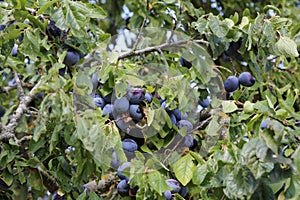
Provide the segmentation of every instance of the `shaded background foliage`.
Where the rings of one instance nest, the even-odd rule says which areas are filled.
[[[256,84],[250,88],[242,87],[231,95],[223,93],[226,98],[213,97],[210,108],[202,110],[197,125],[206,120],[205,124],[193,132],[198,144],[195,149],[179,152],[167,163],[160,163],[165,167],[155,168],[151,162],[144,164],[144,156],[138,153],[132,163],[129,175],[131,187],[139,185],[137,196],[125,198],[150,199],[164,199],[163,193],[170,188],[165,184],[165,179],[174,178],[189,189],[186,199],[299,199],[300,184],[299,111],[299,90],[300,86],[299,63],[300,26],[299,21],[300,10],[298,1],[177,1],[170,0],[159,1],[48,1],[1,1],[0,16],[0,24],[5,25],[5,29],[0,32],[1,39],[0,72],[2,76],[0,83],[0,106],[3,110],[1,121],[1,128],[8,124],[20,103],[21,92],[13,81],[15,72],[19,75],[25,94],[41,79],[43,83],[36,89],[37,94],[20,119],[14,133],[15,137],[1,138],[0,171],[1,184],[0,193],[2,198],[22,199],[44,197],[46,191],[64,193],[66,198],[99,199],[120,198],[115,190],[119,180],[116,175],[116,170],[106,164],[112,162],[111,147],[120,150],[118,154],[120,161],[125,161],[121,140],[124,138],[113,121],[107,124],[107,117],[102,117],[102,110],[85,110],[85,97],[92,90],[91,75],[97,72],[102,86],[97,90],[105,95],[115,89],[124,95],[129,78],[149,63],[158,63],[163,66],[167,65],[185,75],[181,85],[172,88],[172,84],[163,85],[165,90],[158,90],[152,85],[145,83],[143,87],[157,92],[171,101],[180,96],[176,91],[187,90],[183,85],[192,80],[197,83],[199,88],[204,89],[210,84],[215,76],[224,81],[229,75],[238,75],[245,70],[251,72],[256,79]],[[205,55],[207,50],[212,60],[206,65],[185,51],[174,52],[169,49],[162,49],[163,55],[155,51],[139,55],[129,56],[118,60],[118,54],[110,53],[107,44],[108,38],[117,34],[128,37],[128,30],[134,32],[143,25],[148,28],[159,27],[164,30],[176,30],[176,35],[183,33],[192,39],[208,41],[208,45],[190,45],[196,55]],[[88,56],[79,61],[76,68],[69,66],[64,76],[59,75],[60,70],[65,69],[64,58],[70,48]],[[159,135],[151,138],[155,142],[157,148],[166,145],[175,135],[172,128],[158,130]],[[85,192],[80,195],[73,190],[94,180],[105,182],[87,198]],[[194,64],[190,70],[180,67],[179,60],[181,54]],[[49,31],[48,23],[51,19],[62,32],[58,38]],[[157,116],[156,120],[168,120],[164,112],[153,108]],[[205,78],[201,72],[204,68],[214,72]],[[270,118],[266,128],[262,130],[261,124],[266,118]],[[17,56],[11,54],[16,43],[18,47]],[[110,42],[118,46],[118,37],[113,37]],[[195,93],[200,96],[207,93],[202,90]],[[183,199],[179,194],[174,194],[174,199]],[[1,137],[5,134],[4,127],[1,131]],[[24,138],[20,144],[17,139]],[[169,135],[169,137],[158,137],[162,135]],[[138,46],[142,49],[149,46]],[[80,83],[86,86],[81,88]]]

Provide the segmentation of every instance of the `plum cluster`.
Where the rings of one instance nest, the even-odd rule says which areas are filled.
[[[233,92],[238,89],[239,85],[242,85],[246,87],[250,87],[254,85],[256,81],[256,79],[252,76],[250,72],[243,72],[239,75],[238,79],[236,76],[230,76],[226,79],[224,83],[224,87],[227,92]]]
[[[155,99],[160,102],[160,106],[167,112],[173,125],[179,129],[186,128],[187,133],[182,140],[182,146],[187,147],[191,149],[195,148],[197,144],[197,140],[190,134],[193,130],[193,124],[187,119],[187,115],[180,112],[181,111],[177,108],[170,109],[171,106],[167,106],[166,100],[164,100],[157,94],[153,94],[142,88],[128,88],[125,96],[119,98],[115,97],[114,93],[104,96],[100,94],[91,94],[93,104],[102,110],[102,116],[108,116],[109,120],[114,120],[121,133],[123,130],[125,133],[127,128],[132,128],[128,121],[130,121],[134,124],[144,122],[146,115],[144,111],[147,103],[148,105]],[[121,180],[117,186],[118,193],[122,196],[134,196],[138,190],[138,186],[131,188],[129,184],[130,180],[129,179],[128,172],[130,168],[130,160],[135,157],[135,151],[140,150],[140,146],[144,145],[145,141],[144,138],[137,138],[133,136],[125,134],[125,135],[122,141],[122,148],[129,162],[127,162],[120,164],[118,157],[115,151],[112,152],[112,158],[111,167],[118,168],[118,176]],[[200,101],[203,107],[209,106],[209,99],[207,99]],[[172,193],[176,192],[172,190]]]
[[[116,167],[118,166],[120,167],[118,167],[117,176],[122,180],[118,183],[117,188],[118,193],[123,197],[128,196],[135,196],[139,188],[140,187],[136,186],[132,188],[131,189],[129,183],[129,178],[128,176],[131,163],[132,162],[125,162],[121,165],[119,166],[119,164],[119,161],[114,151],[113,154],[113,159],[114,159],[111,164],[112,166]],[[122,147],[126,156],[130,159],[129,157],[134,155],[134,153],[138,148],[138,144],[132,139],[127,139],[129,138],[122,140]]]

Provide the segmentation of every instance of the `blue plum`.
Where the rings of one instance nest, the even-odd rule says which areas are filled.
[[[174,114],[170,114],[169,116],[171,120],[172,124],[176,124],[177,122],[177,120]]]
[[[129,178],[123,174],[124,170],[127,172],[129,172],[130,164],[132,163],[128,162],[123,163],[121,166],[119,166],[117,173],[118,177],[122,180],[127,179],[125,180],[129,180]]]
[[[166,200],[172,200],[173,198],[172,199],[172,194],[170,190],[168,190],[164,192],[164,197],[165,195]]]
[[[180,183],[176,180],[174,179],[168,179],[167,181],[166,179],[166,184],[170,187],[172,188],[171,193],[178,193],[181,189]]]
[[[176,123],[178,124],[176,124],[179,129],[183,128],[185,126],[187,128],[187,132],[192,131],[193,130],[193,126],[191,122],[187,120],[181,120]]]
[[[124,197],[129,195],[129,191],[130,187],[127,180],[121,180],[117,186],[117,190],[120,195],[120,196]]]
[[[143,113],[139,105],[132,104],[131,106],[130,104],[129,111],[130,115],[134,121],[135,120],[138,121],[142,119],[143,117]]]
[[[207,108],[210,104],[210,96],[208,96],[203,100],[199,99],[198,102],[198,104],[202,106],[203,108]]]
[[[152,101],[152,94],[147,91],[146,90],[145,96],[145,100],[149,103],[153,102]]]
[[[142,102],[145,98],[144,89],[140,88],[131,88],[128,92],[129,102],[132,104],[138,104]]]
[[[121,97],[120,99],[116,99],[114,102],[114,111],[119,114],[121,114],[126,113],[129,109],[129,102],[127,98],[125,97]]]
[[[271,118],[267,118],[263,121],[262,122],[260,128],[263,130],[267,128],[269,128],[269,124],[271,120],[269,119]]]
[[[93,98],[93,103],[98,107],[102,109],[103,109],[106,104],[104,100],[101,96],[97,95]]]
[[[110,163],[113,168],[118,168],[120,165],[119,160],[115,151],[112,153],[112,158],[114,159],[110,162],[112,163]]]
[[[239,79],[237,77],[233,76],[229,76],[225,81],[224,83],[224,87],[227,92],[232,92],[236,90],[239,86]]]
[[[180,57],[180,62],[181,66],[185,67],[189,69],[192,67],[192,63],[188,61],[182,57]]]
[[[113,119],[113,114],[112,116],[113,109],[114,109],[112,104],[106,104],[103,108],[103,116],[107,116],[105,115],[109,114],[109,118],[112,119]]]
[[[185,186],[181,188],[180,195],[184,198],[187,196],[188,192],[188,188]]]
[[[16,57],[18,53],[18,45],[16,44],[14,44],[13,48],[11,54],[12,52],[12,56]]]
[[[66,66],[70,67],[73,66],[78,63],[78,62],[81,58],[80,57],[80,53],[76,51],[75,51],[71,50],[73,51],[68,51],[65,57],[63,62]]]
[[[253,85],[254,85],[254,84],[256,80],[251,74],[250,72],[242,72],[239,77],[239,83],[244,86],[249,87]]]
[[[137,150],[138,149],[138,145],[137,144],[134,140],[130,139],[124,139],[122,142],[122,146],[124,150],[131,152],[133,152]]]

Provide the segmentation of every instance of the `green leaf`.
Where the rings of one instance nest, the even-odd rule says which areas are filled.
[[[222,101],[222,108],[224,113],[230,113],[236,111],[238,108],[235,103],[236,102],[230,101]]]
[[[40,8],[37,13],[37,15],[40,15],[41,14],[55,3],[59,0],[51,0],[53,1],[49,1],[42,6]]]
[[[278,54],[283,55],[289,57],[298,57],[299,55],[298,51],[297,50],[297,45],[294,41],[287,37],[283,36],[275,43],[275,50]]]
[[[209,26],[212,31],[217,37],[222,38],[226,36],[229,31],[229,28],[226,23],[222,22],[218,17],[210,15],[209,22]]]
[[[224,181],[226,186],[224,190],[225,195],[229,198],[232,199],[244,199],[245,197],[249,197],[245,199],[247,199],[252,195],[257,187],[257,182],[250,171],[245,167],[237,166],[236,166],[233,171],[229,173],[226,177]]]
[[[149,182],[148,182],[151,187],[153,187],[153,188],[157,193],[161,194],[167,190],[169,190],[170,189],[167,184],[166,185],[165,178],[157,171],[153,171],[147,174],[147,179],[148,177]]]
[[[193,177],[193,173],[195,169],[195,165],[193,161],[195,159],[189,154],[187,154],[179,159],[173,166],[175,175],[178,181],[180,181],[183,186],[187,185]]]
[[[197,165],[194,171],[193,175],[192,180],[194,184],[199,185],[203,182],[208,172],[207,165],[205,164],[199,165],[201,164]]]

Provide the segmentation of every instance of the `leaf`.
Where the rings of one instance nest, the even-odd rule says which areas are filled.
[[[229,28],[226,23],[222,22],[218,17],[210,15],[209,22],[209,26],[213,33],[218,37],[222,38],[226,36],[229,31]]]
[[[259,185],[253,195],[252,195],[250,200],[267,200],[265,199],[272,200],[276,200],[276,198],[271,188],[267,184],[262,181],[261,181]]]
[[[293,162],[295,162],[295,166],[298,172],[300,172],[300,146],[298,146],[294,153],[292,157],[293,157],[295,161]]]
[[[59,0],[53,0],[51,1],[50,1],[46,3],[42,6],[40,8],[37,13],[37,15],[40,15],[41,14],[55,3]]]
[[[175,175],[178,181],[180,181],[183,186],[184,184],[184,186],[188,184],[192,178],[193,177],[193,173],[195,169],[195,165],[193,161],[195,159],[189,154],[187,154],[179,159],[173,166]]]
[[[298,51],[297,50],[297,45],[294,41],[287,37],[283,36],[284,37],[280,37],[280,38],[275,44],[275,49],[278,54],[283,55],[289,57],[298,57],[299,55]]]
[[[203,182],[208,172],[207,167],[207,165],[205,164],[201,164],[203,165],[197,165],[194,171],[192,180],[194,184],[199,185]]]
[[[230,113],[236,111],[238,108],[234,102],[232,101],[222,101],[222,108],[224,113]]]
[[[257,182],[250,171],[245,167],[237,166],[236,166],[234,170],[227,175],[224,181],[226,187],[224,188],[224,192],[227,197],[231,199],[245,199],[245,197],[250,197],[257,187]]]
[[[32,169],[31,168],[30,173],[27,180],[30,186],[37,190],[42,190],[43,188],[43,182],[40,174],[38,170],[36,169]]]
[[[169,190],[170,189],[166,183],[164,178],[162,176],[158,171],[153,171],[149,173],[148,172],[147,177],[149,181],[149,186],[150,184],[152,188],[153,186],[153,188],[157,193],[161,194],[167,190]]]

